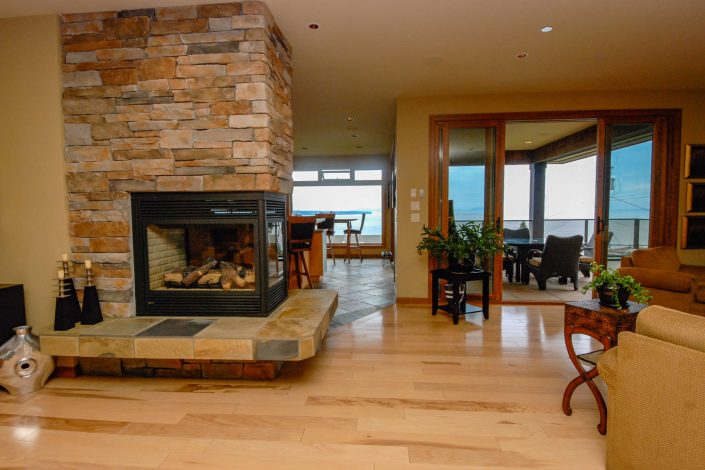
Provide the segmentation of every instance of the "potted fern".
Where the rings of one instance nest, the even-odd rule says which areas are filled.
[[[596,291],[598,295],[600,304],[605,307],[621,309],[628,307],[628,300],[631,296],[637,303],[647,303],[651,298],[647,289],[646,289],[630,275],[622,275],[616,270],[610,269],[593,262],[589,270],[594,274],[592,280],[582,288],[582,292],[584,293],[592,289]]]

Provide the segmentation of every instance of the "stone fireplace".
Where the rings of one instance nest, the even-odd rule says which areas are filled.
[[[62,15],[63,73],[63,105],[65,124],[65,159],[70,222],[71,250],[75,278],[83,277],[83,260],[92,260],[104,315],[122,317],[153,311],[138,303],[163,288],[164,270],[202,263],[209,259],[207,250],[226,249],[244,243],[230,238],[258,235],[267,225],[252,224],[225,231],[213,226],[197,228],[187,224],[155,223],[136,234],[130,204],[136,195],[181,193],[204,194],[236,193],[242,191],[290,193],[292,172],[291,51],[264,2],[248,1],[236,3]],[[258,254],[246,261],[244,253],[237,264],[244,286],[238,286],[236,294],[246,297],[268,279],[265,256]],[[146,250],[151,239],[154,263],[145,267],[133,251],[133,239],[138,242],[134,250]],[[203,286],[204,296],[222,294],[222,284]],[[156,247],[167,251],[160,260]],[[256,266],[255,272],[246,272],[246,266]],[[170,307],[176,315],[179,307]]]

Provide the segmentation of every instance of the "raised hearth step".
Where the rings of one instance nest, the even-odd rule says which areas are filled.
[[[298,361],[314,356],[319,348],[337,307],[338,295],[336,290],[305,290],[291,290],[289,298],[268,317],[229,317],[187,318],[147,317],[109,318],[97,325],[85,326],[80,325],[67,331],[55,331],[52,327],[39,330],[42,353],[63,357],[77,357],[137,359],[187,359],[253,361]]]

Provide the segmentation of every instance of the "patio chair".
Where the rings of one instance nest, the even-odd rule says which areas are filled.
[[[582,254],[579,259],[579,269],[583,276],[587,278],[590,276],[590,266],[593,261],[594,263],[594,249],[595,245],[594,236],[594,232],[590,238],[587,244],[583,247]],[[610,243],[614,233],[610,231],[608,234],[608,244]]]
[[[518,260],[516,250],[512,246],[505,244],[504,246],[503,267],[509,282],[513,282],[514,278],[515,266]],[[503,229],[503,239],[517,239],[526,240],[530,239],[530,232],[528,228],[524,227],[525,228],[513,229]]]
[[[558,237],[553,235],[549,235],[546,240],[545,246],[543,252],[536,250],[531,250],[529,254],[530,257],[527,262],[527,268],[535,277],[540,290],[546,290],[546,280],[553,277],[562,277],[569,278],[573,281],[574,290],[577,290],[577,282],[580,253],[583,239],[582,235],[576,235],[569,237]]]

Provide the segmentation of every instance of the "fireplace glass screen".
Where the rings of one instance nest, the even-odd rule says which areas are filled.
[[[231,224],[165,225],[150,224],[147,227],[147,237],[149,268],[149,281],[151,290],[175,289],[211,289],[256,291],[254,225],[245,223]]]
[[[283,228],[283,221],[267,222],[267,237],[268,249],[267,253],[268,263],[269,285],[272,286],[284,277],[284,249],[282,232]]]

